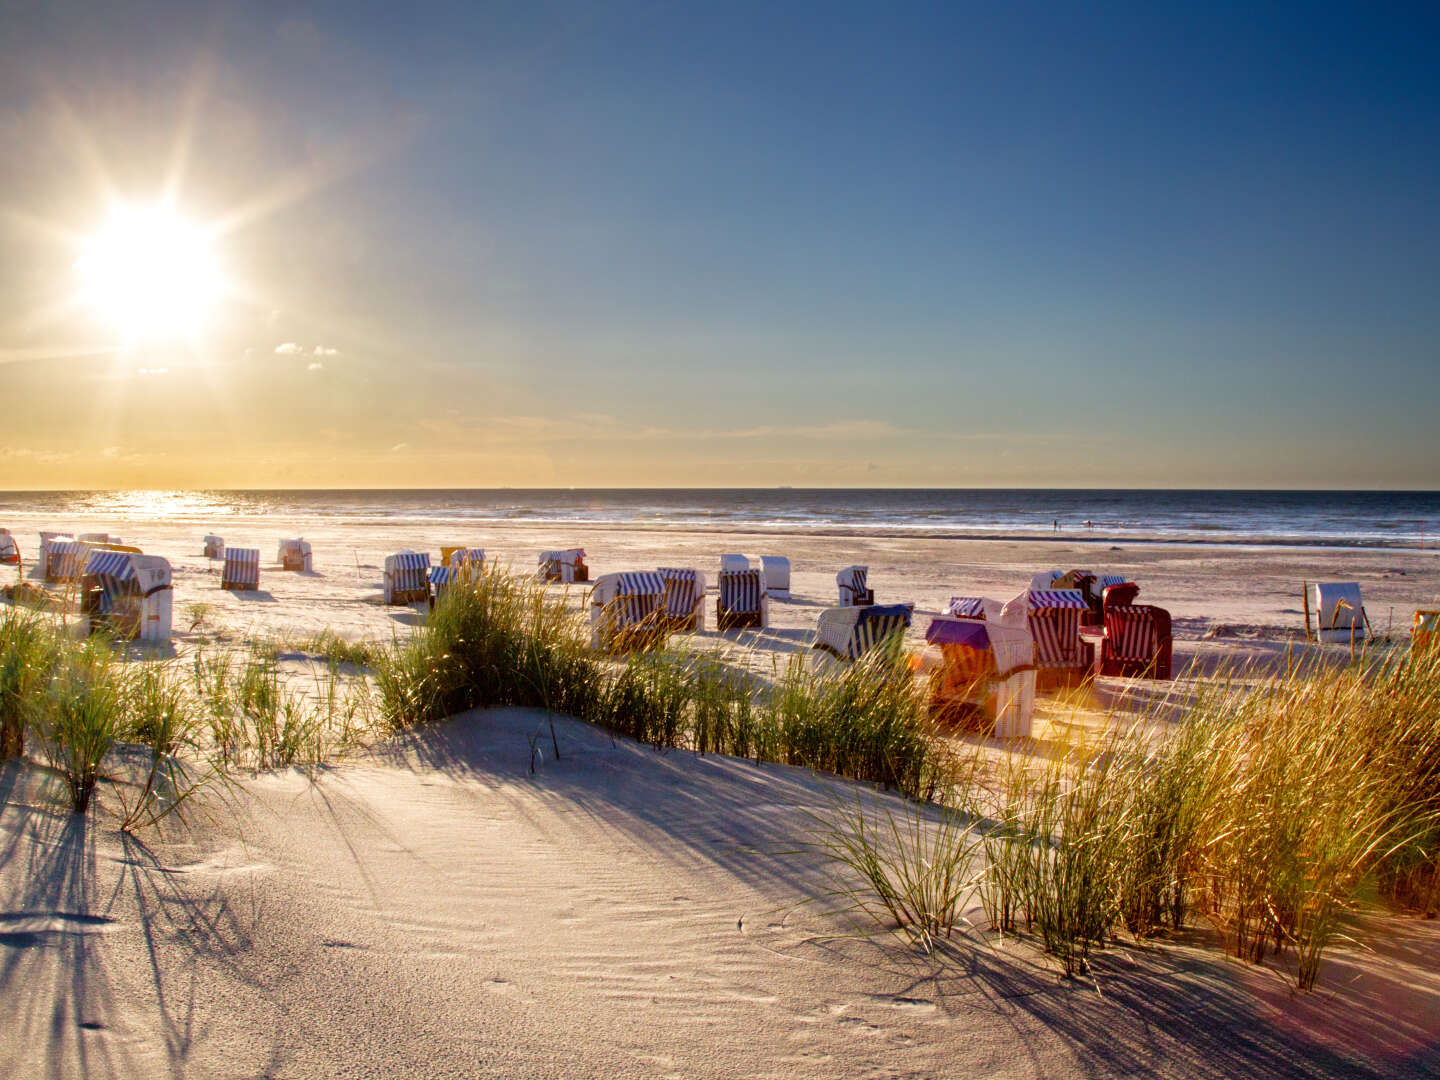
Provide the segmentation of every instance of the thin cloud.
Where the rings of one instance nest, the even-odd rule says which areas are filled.
[[[302,346],[297,343],[291,342],[286,342],[275,347],[274,352],[278,355],[292,356],[304,354],[305,350]]]
[[[339,349],[320,345],[316,345],[312,351],[313,355],[319,357],[331,357],[339,355]]]
[[[307,367],[307,371],[319,371],[324,369],[324,364],[319,362],[310,362]]]

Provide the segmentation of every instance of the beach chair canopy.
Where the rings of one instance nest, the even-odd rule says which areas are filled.
[[[1058,570],[1050,570],[1037,573],[1033,576],[1030,584],[1030,588],[1040,590],[1050,589],[1055,581],[1063,576],[1063,572]]]
[[[544,564],[553,562],[565,565],[573,565],[582,560],[585,554],[584,550],[579,548],[572,549],[561,549],[542,551],[539,555],[539,563]]]
[[[1310,630],[1308,620],[1313,617],[1318,641],[1345,642],[1366,639],[1368,625],[1362,601],[1360,585],[1355,582],[1338,583],[1309,583],[1307,589],[1307,634]]]
[[[754,568],[763,569],[762,559],[758,556],[735,553],[721,553],[720,558],[720,568],[721,572],[730,571],[742,571]]]
[[[0,528],[0,563],[11,564],[19,562],[19,551],[18,546],[13,536],[8,529]]]
[[[442,565],[430,566],[428,570],[430,580],[433,586],[447,586],[454,583],[457,578],[457,568],[453,565]]]

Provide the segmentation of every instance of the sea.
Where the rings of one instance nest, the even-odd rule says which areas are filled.
[[[98,523],[155,520],[200,526],[252,519],[482,526],[488,522],[666,528],[737,533],[793,532],[974,539],[1118,539],[1166,543],[1431,548],[1440,532],[1440,491],[1348,491],[1060,489],[780,489],[434,489],[0,492],[0,526],[43,528],[45,518],[88,519]]]

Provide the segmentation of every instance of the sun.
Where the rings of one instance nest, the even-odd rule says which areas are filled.
[[[226,289],[219,263],[208,233],[180,217],[169,206],[139,207],[116,207],[103,230],[84,241],[75,268],[80,281],[82,300],[109,326],[131,342],[197,337],[207,327]]]

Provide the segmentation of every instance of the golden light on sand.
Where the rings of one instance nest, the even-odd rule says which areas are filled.
[[[163,206],[144,208],[117,206],[103,231],[84,241],[82,252],[74,265],[80,280],[83,301],[107,324],[130,341],[195,337],[207,326],[225,289],[219,262],[207,233]]]

